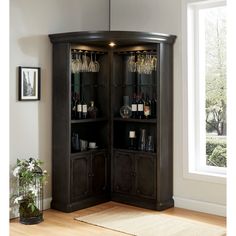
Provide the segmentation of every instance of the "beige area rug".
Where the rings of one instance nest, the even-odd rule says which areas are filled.
[[[85,216],[75,218],[76,220],[90,224],[120,232],[125,233],[129,235],[146,236],[223,236],[227,234],[225,228],[188,219],[174,216],[159,212],[153,211],[143,211],[139,209],[120,206],[115,206],[115,207]]]

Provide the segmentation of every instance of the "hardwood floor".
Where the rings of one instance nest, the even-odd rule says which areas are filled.
[[[112,202],[109,202],[102,204],[85,209],[77,211],[70,213],[65,213],[51,209],[44,211],[44,222],[36,225],[24,225],[19,223],[17,218],[10,221],[10,236],[75,236],[73,235],[80,236],[123,236],[128,234],[125,234],[100,227],[95,226],[74,220],[75,217],[82,216],[90,214],[104,210],[119,205],[123,205],[123,204]],[[173,208],[163,211],[167,214],[178,216],[189,219],[193,219],[198,221],[220,226],[226,227],[226,218],[198,212],[196,212],[178,208]],[[144,212],[149,210],[143,209]],[[126,206],[129,207],[133,206]]]

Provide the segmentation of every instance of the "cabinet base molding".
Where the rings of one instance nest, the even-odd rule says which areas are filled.
[[[170,201],[166,202],[157,202],[154,200],[137,198],[133,196],[129,196],[121,194],[113,193],[111,197],[111,200],[115,202],[118,202],[131,205],[148,209],[161,211],[172,207],[174,206],[174,201],[172,198]]]
[[[99,196],[83,199],[85,200],[80,200],[71,204],[62,203],[54,201],[51,202],[51,208],[57,210],[62,211],[68,213],[78,210],[93,206],[99,204],[109,201],[110,201],[109,197],[105,195],[106,196],[102,195],[103,196]]]
[[[168,200],[170,201],[162,202],[157,202],[156,206],[156,210],[160,211],[164,210],[168,208],[174,207],[174,200],[172,199]]]

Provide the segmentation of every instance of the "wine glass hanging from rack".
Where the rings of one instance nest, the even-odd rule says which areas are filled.
[[[74,74],[82,72],[99,72],[100,68],[100,65],[98,61],[97,60],[97,54],[104,54],[101,52],[84,50],[72,50],[71,71]]]
[[[135,52],[125,52],[129,54],[130,54],[127,61],[127,67],[129,72],[136,72],[140,74],[152,74],[153,71],[156,71],[157,67],[157,56],[152,54],[155,52],[153,51],[137,51]]]

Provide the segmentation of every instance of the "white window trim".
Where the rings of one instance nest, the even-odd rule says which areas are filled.
[[[197,162],[196,156],[202,156],[202,161],[205,154],[200,153],[196,153],[196,150],[201,150],[200,145],[205,145],[205,131],[198,130],[201,132],[195,132],[195,125],[194,117],[196,117],[196,111],[195,106],[201,106],[201,104],[195,104],[196,99],[190,99],[193,98],[196,91],[194,87],[196,86],[194,78],[198,76],[198,75],[194,67],[198,61],[198,56],[195,52],[196,46],[199,47],[199,42],[194,35],[199,32],[194,32],[192,27],[189,27],[188,20],[196,19],[195,12],[191,6],[189,8],[190,4],[196,8],[200,9],[199,3],[201,3],[202,8],[218,6],[222,5],[226,5],[226,2],[222,0],[216,1],[205,0],[201,1],[197,0],[182,0],[182,72],[183,76],[182,83],[183,95],[182,99],[183,111],[183,125],[182,123],[183,131],[183,175],[185,178],[204,181],[209,182],[217,183],[226,184],[226,168],[208,166],[205,170],[201,167],[201,170],[199,170],[199,162]],[[202,143],[200,143],[198,148],[195,148],[195,140],[199,138],[200,135]],[[196,65],[201,68],[201,73],[205,73],[201,66],[203,65]],[[194,27],[196,31],[199,27]],[[200,133],[204,131],[204,136]],[[205,109],[200,109],[204,112]],[[190,104],[194,104],[192,107]],[[204,113],[199,115],[205,115]],[[203,101],[205,105],[205,101]]]

